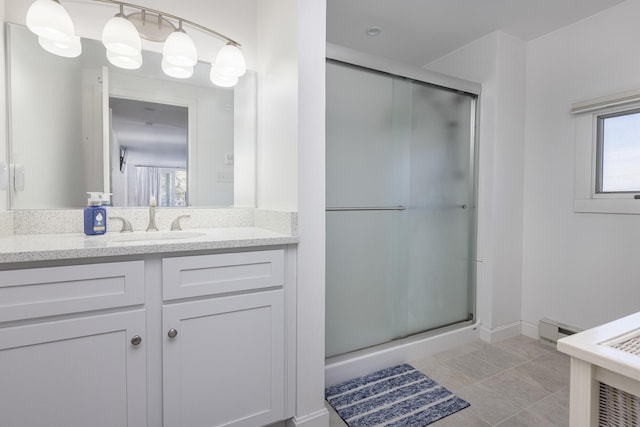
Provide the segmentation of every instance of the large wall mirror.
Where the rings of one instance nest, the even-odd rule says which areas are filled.
[[[250,70],[233,89],[218,88],[209,81],[209,64],[197,63],[193,78],[182,80],[166,77],[161,70],[161,54],[143,51],[144,65],[134,72],[115,68],[106,60],[104,46],[97,40],[82,39],[83,54],[76,58],[62,58],[45,51],[39,46],[37,38],[25,26],[6,23],[7,49],[9,156],[18,185],[12,185],[10,193],[11,209],[43,209],[78,208],[86,205],[86,191],[111,192],[113,205],[122,207],[147,206],[152,195],[160,206],[189,206],[206,207],[255,206],[256,74]]]

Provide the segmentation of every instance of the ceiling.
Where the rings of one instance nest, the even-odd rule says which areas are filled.
[[[499,30],[526,41],[534,39],[621,3],[626,0],[327,0],[327,40],[332,43],[352,48],[364,52],[415,65],[422,66],[483,36]],[[381,31],[377,36],[366,35],[366,29],[372,26],[380,27]]]

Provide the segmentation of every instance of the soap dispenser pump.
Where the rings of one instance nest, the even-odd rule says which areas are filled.
[[[111,197],[112,193],[104,193],[100,194],[101,205],[105,207],[109,207],[112,206]]]
[[[84,233],[87,235],[96,235],[105,234],[107,230],[107,218],[106,209],[102,206],[102,198],[100,192],[89,192],[88,206],[84,210]]]

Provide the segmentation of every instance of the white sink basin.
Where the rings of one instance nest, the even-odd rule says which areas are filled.
[[[152,231],[146,232],[121,233],[106,236],[110,242],[134,242],[157,241],[168,241],[183,240],[201,237],[206,235],[206,233],[185,231]]]

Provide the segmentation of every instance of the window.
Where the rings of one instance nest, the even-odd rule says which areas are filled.
[[[182,207],[188,205],[187,188],[187,173],[185,169],[161,168],[159,172],[160,187],[159,191],[160,199],[159,206],[166,207]]]
[[[597,167],[596,186],[596,194],[623,193],[640,193],[640,110],[632,110],[608,114],[599,115],[597,121],[597,139],[596,162]]]
[[[576,118],[574,211],[581,212],[640,214],[640,91],[573,104],[572,112]]]

